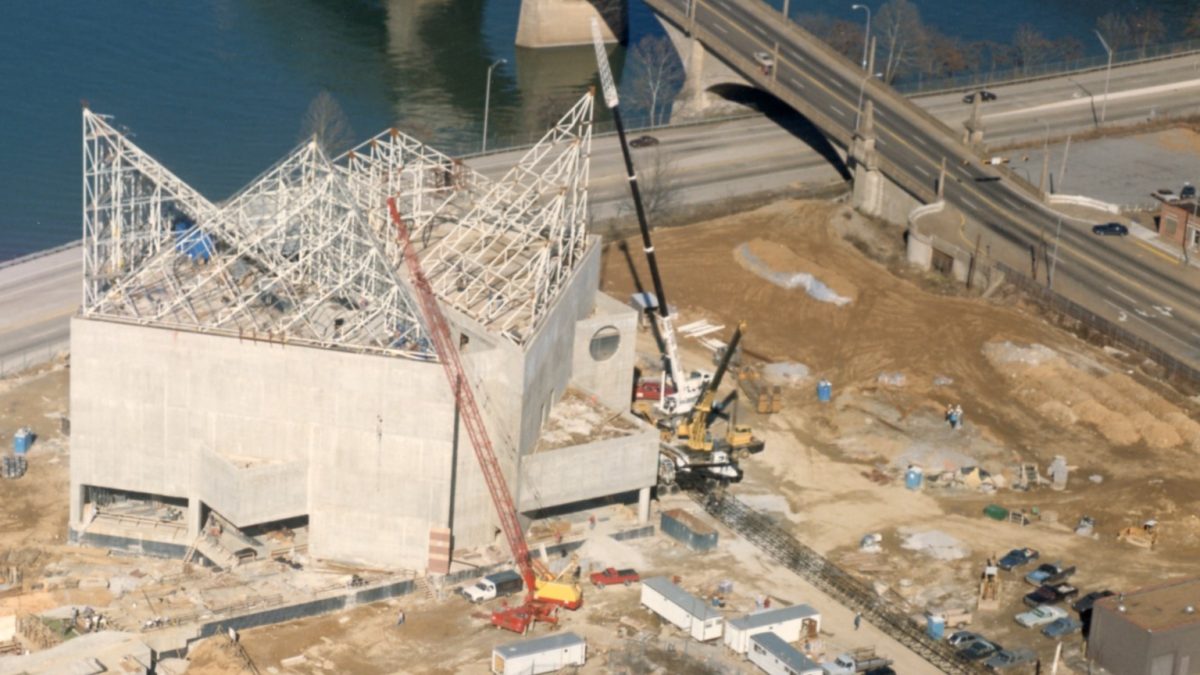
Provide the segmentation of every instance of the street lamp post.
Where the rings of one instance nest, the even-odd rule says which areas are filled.
[[[852,10],[865,10],[867,17],[864,38],[864,46],[863,51],[862,66],[865,70],[867,69],[868,51],[868,44],[870,36],[871,15],[871,11],[870,7],[862,4],[852,4]]]
[[[488,120],[490,109],[490,91],[492,74],[495,67],[506,62],[506,58],[497,60],[490,65],[487,72],[487,79],[485,91],[485,106],[483,122],[482,143],[482,152],[486,152],[488,133]]]
[[[1109,46],[1099,31],[1094,31],[1107,53],[1108,57],[1105,80],[1104,97],[1100,120],[1103,125],[1106,117],[1106,109],[1108,100],[1109,86],[1113,56],[1113,51]]]

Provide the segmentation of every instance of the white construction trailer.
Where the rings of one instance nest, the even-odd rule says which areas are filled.
[[[773,608],[759,611],[728,621],[724,635],[724,644],[738,654],[746,654],[750,648],[750,637],[765,632],[772,632],[779,636],[786,642],[793,643],[804,639],[808,640],[815,639],[819,634],[821,618],[819,612],[807,604],[801,604],[785,607]]]
[[[568,632],[553,634],[538,638],[498,646],[493,650],[491,672],[497,675],[533,675],[555,672],[568,666],[583,666],[586,660],[586,641],[576,634]]]
[[[765,673],[772,675],[824,675],[824,669],[792,646],[782,638],[770,631],[754,635],[750,639],[749,660]]]
[[[664,619],[680,628],[697,640],[703,642],[721,637],[724,623],[722,615],[707,603],[683,590],[665,577],[655,577],[642,580],[641,603]]]

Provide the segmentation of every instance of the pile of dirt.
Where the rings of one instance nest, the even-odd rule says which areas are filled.
[[[1017,394],[1046,420],[1063,428],[1070,428],[1082,423],[1093,427],[1110,444],[1129,447],[1141,443],[1152,449],[1189,449],[1200,452],[1200,424],[1189,418],[1174,405],[1121,372],[1097,367],[1092,363],[1076,364],[1075,360],[1040,344],[1021,345],[1008,342],[993,342],[985,345],[982,351],[987,360],[1008,380],[1012,382]]]

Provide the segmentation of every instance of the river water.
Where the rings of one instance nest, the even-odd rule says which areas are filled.
[[[346,112],[357,138],[366,138],[393,124],[447,152],[457,154],[479,150],[487,66],[498,58],[508,61],[495,69],[492,85],[489,146],[529,140],[553,108],[564,107],[594,80],[594,60],[590,49],[517,50],[514,46],[519,0],[229,0],[80,2],[50,0],[5,3],[0,25],[0,261],[80,237],[81,176],[80,101],[133,132],[134,141],[214,201],[227,197],[289,151],[300,140],[301,120],[310,101],[323,89],[330,91]],[[996,2],[917,0],[926,21],[965,39],[1008,40],[1018,23],[1037,23],[1050,38],[1072,33],[1090,46],[1095,18],[1108,11],[1130,9],[1129,0],[1000,0]],[[849,0],[792,0],[791,12],[823,12],[855,20]],[[630,0],[630,40],[661,30],[641,0]],[[1195,0],[1160,0],[1156,4],[1169,15],[1182,11]],[[613,53],[619,69],[624,54]]]

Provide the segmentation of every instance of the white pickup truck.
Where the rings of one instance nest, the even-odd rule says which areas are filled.
[[[521,577],[516,571],[505,571],[484,576],[474,585],[462,587],[461,594],[473,603],[478,603],[493,599],[497,597],[510,595],[521,591],[524,585]]]

